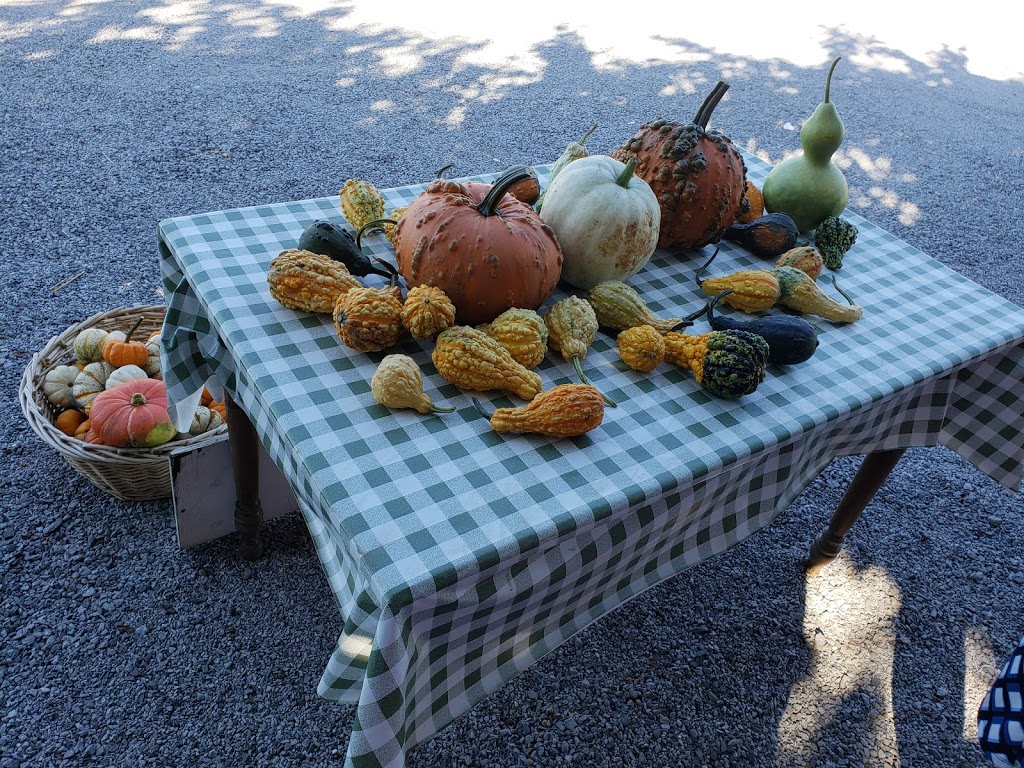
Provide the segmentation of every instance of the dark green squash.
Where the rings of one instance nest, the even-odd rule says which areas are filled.
[[[756,255],[767,258],[774,258],[795,247],[799,232],[792,218],[786,213],[769,213],[755,219],[748,223],[735,223],[726,230],[723,236],[728,240],[737,243]]]
[[[376,266],[367,255],[363,253],[352,234],[345,228],[326,220],[317,220],[305,228],[299,237],[298,249],[326,256],[345,265],[353,276],[362,277],[372,273],[391,278],[397,274],[397,270],[386,262],[374,258],[381,266]]]
[[[710,299],[706,307],[706,317],[713,330],[744,330],[758,335],[767,342],[769,349],[768,362],[784,365],[794,364],[806,361],[814,354],[819,344],[817,334],[813,326],[804,318],[787,315],[772,315],[749,320],[734,319],[714,313],[715,304],[729,292],[725,291]]]

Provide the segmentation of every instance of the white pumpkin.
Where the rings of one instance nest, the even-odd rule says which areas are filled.
[[[146,371],[139,366],[132,364],[128,364],[117,368],[107,376],[105,385],[105,389],[109,390],[124,383],[137,379],[141,379],[148,378]]]
[[[62,408],[72,408],[76,406],[73,395],[73,387],[80,371],[76,366],[66,365],[58,365],[45,374],[43,382],[43,392],[50,403]]]
[[[222,425],[224,423],[220,413],[206,406],[198,406],[189,429],[189,434],[193,436],[197,436],[206,432],[211,431]]]
[[[607,155],[591,155],[572,162],[561,171],[546,190],[540,216],[554,231],[563,254],[561,279],[576,288],[587,289],[607,280],[622,281],[640,271],[647,263],[657,246],[661,220],[660,204],[648,183],[635,175],[635,161],[625,164]]]
[[[160,353],[161,349],[159,335],[156,334],[146,341],[145,345],[147,349],[148,355],[147,361],[142,367],[149,377],[157,379],[162,379],[162,367]]]
[[[109,335],[107,331],[95,327],[91,327],[82,330],[77,334],[73,343],[73,351],[79,363],[85,365],[102,360],[102,348]]]
[[[73,386],[73,396],[78,405],[87,415],[90,411],[92,402],[98,393],[104,391],[107,379],[114,370],[112,365],[104,361],[89,363],[78,375]]]

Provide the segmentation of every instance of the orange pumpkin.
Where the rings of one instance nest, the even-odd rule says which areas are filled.
[[[122,447],[153,447],[164,443],[175,437],[176,431],[168,415],[166,389],[163,381],[145,378],[131,380],[101,393],[93,400],[90,415],[93,430],[105,444]]]
[[[91,420],[87,417],[76,429],[73,436],[81,440],[85,440],[87,435],[91,429]]]
[[[132,341],[131,337],[138,328],[144,318],[140,317],[123,340],[115,338],[105,341],[102,348],[102,358],[116,368],[128,365],[135,365],[141,367],[147,363],[149,358],[149,352],[144,342]]]
[[[631,139],[611,155],[625,163],[632,154],[638,158],[636,175],[648,182],[658,198],[661,208],[660,248],[688,250],[719,241],[725,231],[743,211],[746,186],[744,161],[739,151],[724,134],[707,129],[711,114],[728,89],[728,84],[720,81],[698,110],[693,122],[689,124],[660,120],[645,123]]]
[[[70,436],[75,436],[76,432],[82,423],[87,420],[86,415],[82,412],[72,408],[61,412],[56,418],[53,425],[64,434]]]
[[[206,406],[222,415],[221,416],[224,422],[227,422],[227,412],[226,401],[222,400],[223,401],[212,401]]]
[[[408,286],[426,285],[441,288],[454,305],[461,323],[471,325],[489,322],[509,308],[536,309],[547,299],[559,280],[562,266],[562,253],[554,233],[530,206],[507,193],[512,186],[537,175],[527,166],[515,166],[500,176],[493,185],[469,181],[461,183],[437,178],[409,205],[396,228],[395,245],[398,267]]]

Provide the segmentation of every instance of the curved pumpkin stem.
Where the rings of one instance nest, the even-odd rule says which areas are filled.
[[[455,162],[450,162],[439,169],[435,173],[435,178],[444,178],[444,174],[455,167]]]
[[[630,181],[634,175],[638,160],[634,153],[625,165],[625,167],[616,180],[616,183],[623,188],[628,188]]]
[[[124,342],[126,345],[130,341],[132,337],[135,332],[139,327],[143,321],[144,317],[139,317],[138,319],[127,333]]]
[[[728,83],[724,81],[719,81],[711,92],[701,105],[694,119],[693,123],[703,129],[707,129],[712,113],[724,96],[729,87]]]
[[[498,205],[508,190],[517,183],[530,179],[537,180],[537,174],[530,166],[518,165],[510,168],[497,178],[485,197],[477,206],[477,211],[484,217],[496,214]]]
[[[577,374],[582,383],[590,386],[594,386],[589,380],[583,372],[580,360],[578,356],[574,355],[571,359]],[[598,392],[603,400],[609,407],[617,407],[617,404],[608,397],[599,391]]]

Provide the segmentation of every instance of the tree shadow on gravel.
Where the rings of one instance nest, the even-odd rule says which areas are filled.
[[[591,152],[610,152],[649,118],[690,119],[708,88],[726,72],[732,88],[712,120],[739,145],[774,163],[798,147],[796,128],[820,100],[825,68],[741,59],[673,39],[693,60],[598,66],[580,37],[564,31],[531,51],[542,67],[474,64],[475,46],[384,31],[364,35],[331,28],[341,11],[295,19],[268,5],[253,13],[228,5],[206,18],[170,23],[153,4],[42,3],[4,8],[7,17],[29,31],[5,37],[5,76],[15,97],[3,102],[2,247],[8,271],[2,289],[8,319],[0,345],[4,403],[10,406],[27,358],[53,335],[104,307],[160,302],[154,227],[163,217],[332,194],[350,177],[367,178],[382,187],[425,181],[446,161],[468,174],[551,160],[596,121]],[[856,468],[856,459],[835,461],[771,527],[732,551],[652,589],[559,648],[411,755],[410,766],[463,764],[628,766],[689,765],[768,767],[795,755],[790,765],[870,765],[863,739],[878,732],[886,674],[891,681],[891,721],[901,764],[983,765],[968,732],[964,637],[979,632],[997,653],[1020,633],[1010,606],[1024,604],[1024,565],[1014,547],[1024,514],[1021,504],[945,449],[909,451],[849,538],[841,572],[852,580],[872,574],[898,594],[898,612],[866,637],[892,643],[892,668],[878,667],[877,683],[800,706],[807,720],[795,718],[793,691],[816,674],[815,631],[807,623],[808,586],[798,564]],[[254,566],[238,561],[232,537],[183,553],[177,549],[167,502],[121,503],[92,488],[15,419],[0,425],[3,475],[3,697],[14,716],[1,752],[50,764],[328,765],[343,755],[353,709],[317,700],[314,687],[337,637],[340,618],[300,518],[294,514],[267,525],[268,554]],[[931,66],[838,32],[827,46],[845,60],[833,83],[833,96],[848,133],[839,158],[851,187],[851,208],[1017,304],[1024,303],[1020,228],[995,201],[1019,199],[1024,171],[1018,137],[1022,86],[969,75],[961,57],[947,50]],[[851,55],[864,50],[902,62],[900,73],[854,64]],[[980,115],[989,143],[963,140]],[[85,276],[56,295],[49,288],[79,269]]]

